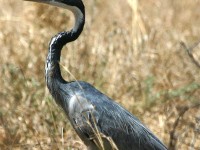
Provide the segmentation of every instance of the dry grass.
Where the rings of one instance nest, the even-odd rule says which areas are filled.
[[[119,0],[95,0],[88,1],[84,0],[86,7],[86,25],[84,31],[78,40],[66,46],[63,51],[61,60],[61,64],[65,66],[79,80],[87,81],[120,103],[137,116],[168,145],[172,139],[172,130],[175,135],[170,149],[200,149],[200,107],[189,107],[195,105],[199,102],[200,88],[200,69],[190,59],[187,53],[180,45],[180,41],[184,41],[189,46],[200,40],[200,16],[199,11],[200,1],[175,0],[161,1],[130,0],[126,3]],[[63,10],[53,7],[13,0],[6,1],[0,0],[0,45],[1,49],[0,58],[0,144],[0,149],[83,149],[84,146],[72,129],[61,110],[54,103],[45,86],[44,75],[44,64],[47,52],[48,44],[51,37],[59,31],[66,30],[74,23],[71,14]],[[196,59],[200,62],[200,44],[192,50]],[[66,80],[74,79],[63,68],[62,72]],[[133,2],[138,5],[133,6]]]

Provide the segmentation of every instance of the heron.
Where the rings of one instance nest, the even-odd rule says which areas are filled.
[[[72,30],[60,32],[51,38],[49,45],[45,68],[45,78],[48,89],[56,103],[62,108],[75,131],[86,146],[88,150],[110,150],[114,149],[119,150],[167,150],[167,147],[143,124],[140,120],[119,104],[95,88],[95,87],[88,83],[83,81],[65,81],[62,76],[59,63],[62,49],[67,43],[74,41],[78,38],[82,31],[85,23],[85,7],[82,0],[25,0],[30,1],[48,4],[70,10],[74,15],[75,19],[75,23]]]

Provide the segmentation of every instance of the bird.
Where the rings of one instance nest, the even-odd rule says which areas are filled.
[[[83,30],[85,22],[85,7],[82,0],[24,0],[29,1],[43,3],[59,7],[70,10],[73,14],[75,18],[75,22],[73,27],[71,30],[60,32],[53,36],[49,44],[48,53],[45,68],[45,80],[50,93],[55,101],[62,109],[66,115],[66,117],[69,121],[77,134],[86,146],[88,150],[167,150],[167,148],[141,121],[122,106],[98,90],[90,84],[84,81],[67,81],[62,78],[60,67],[60,61],[61,51],[66,44],[77,39]]]

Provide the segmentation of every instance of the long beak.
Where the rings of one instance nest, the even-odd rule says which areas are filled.
[[[59,1],[61,0],[25,0],[23,1],[33,2],[42,3],[51,5],[59,7],[61,7],[66,8],[62,6],[65,4]]]
[[[26,1],[35,2],[40,3],[44,3],[48,4],[53,0],[23,0]]]

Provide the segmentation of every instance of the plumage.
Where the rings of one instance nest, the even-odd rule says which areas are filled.
[[[72,125],[76,132],[89,149],[87,150],[97,150],[102,149],[102,145],[105,150],[117,149],[122,150],[167,150],[166,146],[144,125],[133,115],[124,108],[107,96],[102,93],[94,87],[87,82],[79,81],[71,81],[73,82],[66,81],[62,78],[59,63],[60,59],[61,51],[64,45],[77,39],[82,32],[85,20],[85,13],[84,6],[81,0],[26,0],[29,1],[40,2],[68,9],[72,11],[75,17],[75,25],[70,31],[66,31],[59,33],[52,38],[49,45],[49,49],[46,62],[45,72],[45,76],[48,89],[58,105],[62,108]]]
[[[74,81],[63,85],[61,87],[68,90],[71,96],[66,101],[70,102],[75,100],[73,98],[77,99],[76,104],[79,108],[71,112],[66,112],[66,114],[69,114],[68,118],[75,126],[74,127],[77,133],[84,135],[84,139],[87,138],[89,139],[94,136],[93,129],[87,126],[86,120],[90,120],[90,122],[94,122],[89,115],[83,116],[82,115],[83,112],[88,111],[94,116],[96,125],[97,125],[99,132],[109,137],[111,137],[118,147],[119,150],[134,150],[132,149],[141,150],[163,150],[167,149],[158,138],[154,136],[152,132],[145,126],[134,116],[129,112],[117,103],[99,91],[90,84],[85,82],[79,81],[78,82]],[[79,121],[73,123],[74,115],[69,115],[71,114],[75,114],[75,118],[79,118]],[[64,110],[71,110],[68,108],[64,108]],[[60,91],[65,91],[64,89]],[[84,101],[84,103],[81,102]]]

